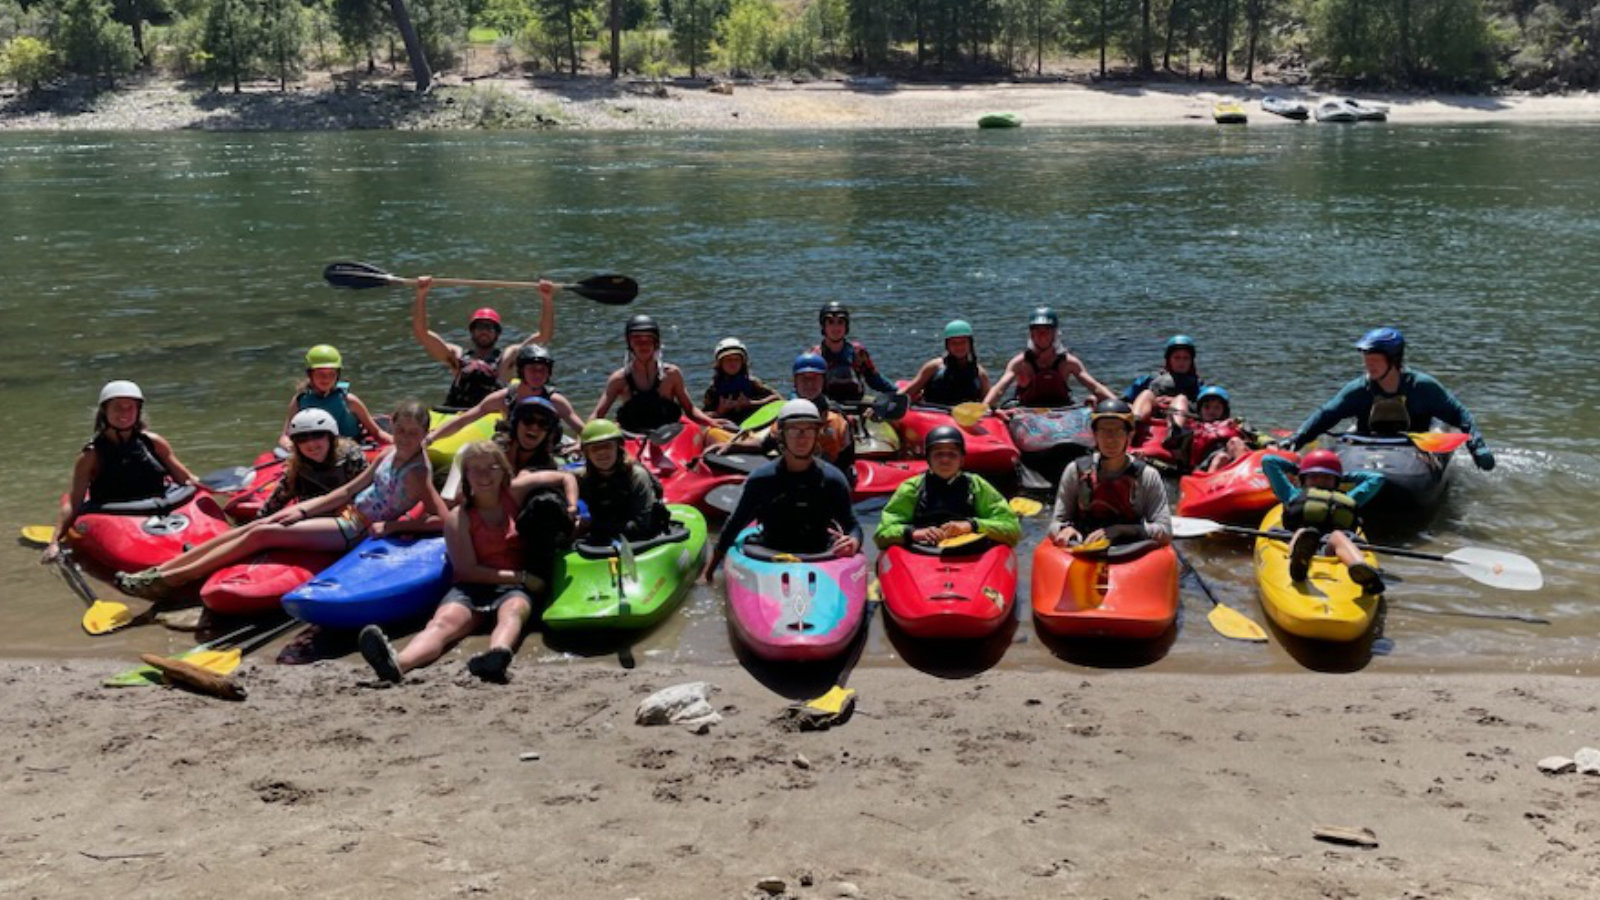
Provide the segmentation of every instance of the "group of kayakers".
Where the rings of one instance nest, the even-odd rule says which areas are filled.
[[[1181,334],[1166,341],[1162,366],[1118,396],[1062,344],[1057,313],[1042,306],[1027,317],[1028,346],[1009,360],[996,381],[980,363],[970,323],[957,319],[944,327],[942,355],[925,362],[903,389],[884,378],[851,330],[851,310],[835,300],[819,310],[820,341],[793,359],[791,392],[764,437],[737,434],[752,412],[785,397],[752,375],[749,350],[735,337],[715,345],[712,382],[696,406],[680,368],[662,359],[661,327],[650,315],[633,315],[623,324],[624,357],[586,421],[553,385],[554,285],[543,281],[540,329],[518,343],[501,346],[502,318],[490,307],[471,313],[468,346],[449,343],[428,327],[426,305],[432,279],[418,278],[411,326],[421,346],[453,373],[445,406],[462,412],[429,433],[429,408],[408,399],[382,424],[349,389],[338,349],[320,344],[306,353],[306,380],[294,394],[280,439],[288,464],[261,517],[147,571],[118,573],[117,585],[128,594],[157,599],[220,568],[272,548],[345,552],[368,535],[443,529],[456,584],[423,632],[398,653],[375,626],[362,632],[360,650],[381,678],[395,681],[486,621],[493,624],[489,650],[469,663],[474,674],[501,679],[528,620],[548,595],[555,558],[573,539],[604,543],[650,539],[670,525],[659,479],[626,451],[625,440],[686,420],[698,428],[723,427],[736,435],[711,449],[770,453],[776,457],[752,472],[701,574],[709,582],[743,528],[760,522],[758,542],[776,552],[852,556],[865,540],[852,505],[853,417],[863,414],[868,395],[947,408],[979,403],[1003,416],[1013,408],[1074,407],[1073,381],[1089,396],[1093,450],[1067,466],[1056,486],[1050,537],[1057,545],[1167,543],[1172,535],[1167,492],[1159,472],[1130,452],[1142,422],[1166,420],[1166,447],[1185,469],[1214,471],[1261,443],[1235,416],[1227,390],[1201,381],[1195,341]],[[149,498],[198,482],[166,440],[145,427],[144,396],[133,382],[117,380],[102,389],[93,438],[78,455],[47,557],[55,555],[77,516],[87,509]],[[1363,433],[1423,431],[1436,419],[1469,433],[1471,459],[1485,471],[1496,463],[1468,411],[1433,378],[1404,366],[1405,339],[1396,328],[1375,328],[1360,339],[1365,370],[1279,444],[1296,451],[1347,418]],[[873,537],[878,546],[938,543],[971,534],[1013,546],[1021,536],[1017,518],[998,488],[963,467],[967,441],[960,426],[935,427],[921,442],[929,470],[906,481],[891,497]],[[1263,467],[1286,511],[1296,578],[1312,554],[1329,550],[1349,565],[1352,577],[1380,592],[1383,584],[1350,543],[1361,505],[1382,479],[1365,473],[1352,485],[1332,453],[1317,450],[1298,463],[1270,457]],[[458,454],[461,488],[448,502],[440,497],[425,447],[493,412],[505,416],[494,440],[470,443]],[[562,470],[564,427],[576,438],[581,466]],[[370,463],[358,440],[384,447]]]

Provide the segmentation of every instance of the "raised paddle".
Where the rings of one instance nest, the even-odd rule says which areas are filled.
[[[416,284],[416,279],[396,276],[370,264],[358,262],[341,261],[329,264],[324,270],[323,277],[332,286],[353,289],[363,289]],[[593,276],[574,283],[557,283],[556,287],[600,303],[610,305],[625,305],[632,302],[638,294],[638,283],[627,276],[607,274]],[[433,284],[439,286],[462,286],[496,288],[538,288],[538,282],[448,278],[433,278]]]
[[[1467,547],[1443,555],[1356,541],[1356,546],[1379,554],[1426,561],[1448,563],[1457,571],[1480,583],[1508,590],[1531,591],[1540,589],[1543,584],[1542,574],[1537,564],[1526,556],[1501,550]],[[1267,531],[1223,524],[1210,520],[1179,516],[1172,516],[1174,537],[1187,538],[1222,532],[1287,540],[1291,535],[1286,531]]]
[[[1213,605],[1206,619],[1216,632],[1227,638],[1250,642],[1267,642],[1267,636],[1263,628],[1245,615],[1220,601],[1198,571],[1179,549],[1174,545],[1174,551],[1179,561],[1192,575],[1204,594]]]

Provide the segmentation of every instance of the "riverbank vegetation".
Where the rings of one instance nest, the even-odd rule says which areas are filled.
[[[164,73],[237,93],[243,80],[272,79],[283,89],[313,69],[357,76],[402,62],[425,88],[435,71],[472,75],[523,70],[639,76],[817,77],[831,75],[958,81],[1027,77],[1149,78],[1172,77],[1254,81],[1262,78],[1402,89],[1481,90],[1499,87],[1539,90],[1600,89],[1600,16],[1587,0],[0,0],[0,79],[33,94],[71,77],[99,88],[141,71]]]

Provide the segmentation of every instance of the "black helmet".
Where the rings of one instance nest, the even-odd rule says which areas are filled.
[[[660,327],[652,317],[646,314],[636,314],[628,319],[625,328],[625,337],[638,333],[646,333],[654,335],[659,342],[661,334]]]
[[[851,314],[849,308],[839,301],[834,300],[824,304],[818,314],[819,327],[823,325],[828,317],[843,316],[848,331],[851,319]]]
[[[1095,407],[1091,416],[1091,430],[1100,421],[1104,419],[1114,419],[1124,422],[1128,430],[1133,431],[1136,421],[1131,408],[1126,402],[1118,399],[1100,401]]]
[[[516,358],[516,369],[519,374],[524,366],[537,363],[544,363],[553,374],[554,364],[554,358],[546,348],[537,344],[525,344],[518,350]]]
[[[924,457],[929,456],[935,447],[942,444],[953,444],[961,454],[965,455],[965,444],[964,437],[960,429],[952,425],[941,425],[931,430],[924,439]]]
[[[1041,306],[1034,309],[1028,321],[1029,327],[1040,326],[1047,326],[1053,328],[1059,327],[1059,318],[1056,311],[1048,307]]]

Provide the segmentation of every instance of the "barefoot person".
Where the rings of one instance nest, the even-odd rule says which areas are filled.
[[[1066,468],[1059,483],[1049,536],[1060,547],[1070,547],[1080,543],[1093,544],[1103,539],[1118,545],[1148,540],[1163,545],[1171,541],[1171,517],[1164,485],[1159,472],[1127,453],[1134,429],[1134,415],[1127,404],[1119,400],[1107,400],[1097,404],[1090,420],[1097,450],[1091,455],[1079,458]]]
[[[1028,325],[1029,347],[1011,359],[1000,379],[989,391],[983,401],[992,408],[998,408],[1005,404],[1033,408],[1055,408],[1072,406],[1074,402],[1068,379],[1075,379],[1097,400],[1115,399],[1113,392],[1095,379],[1059,339],[1059,318],[1055,310],[1039,306],[1030,316]],[[1006,392],[1015,386],[1015,395],[1010,401],[1006,401]]]
[[[433,284],[431,275],[416,278],[416,292],[411,319],[413,335],[431,357],[451,370],[452,382],[444,404],[445,408],[453,410],[472,408],[490,394],[504,387],[512,375],[512,361],[521,347],[531,344],[550,344],[554,336],[555,314],[554,299],[555,285],[545,279],[539,282],[542,306],[539,330],[518,343],[505,348],[497,347],[502,331],[502,318],[494,308],[482,307],[473,312],[467,324],[471,345],[463,346],[447,342],[438,334],[427,327],[426,299]]]

